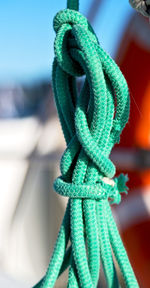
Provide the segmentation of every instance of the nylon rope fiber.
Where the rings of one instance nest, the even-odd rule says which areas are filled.
[[[106,52],[102,49],[92,28],[85,17],[78,12],[79,4],[76,0],[68,0],[67,8],[57,13],[54,19],[54,28],[56,35],[54,46],[55,55],[52,78],[53,82],[53,88],[57,109],[67,146],[60,163],[61,176],[56,179],[54,183],[54,187],[57,193],[64,196],[69,197],[68,204],[66,210],[46,275],[43,278],[34,288],[50,288],[54,287],[57,278],[69,267],[68,282],[67,288],[93,288],[98,286],[100,268],[103,268],[107,286],[116,288],[120,286],[114,262],[114,257],[120,268],[126,287],[139,287],[112,215],[110,204],[115,203],[119,204],[122,192],[127,192],[126,182],[128,178],[122,174],[118,177],[114,178],[115,172],[115,166],[109,158],[111,150],[115,144],[119,142],[121,132],[128,120],[129,114],[129,94],[127,84],[123,76],[118,67]],[[76,81],[80,76],[84,76],[84,83],[80,90],[77,88]]]

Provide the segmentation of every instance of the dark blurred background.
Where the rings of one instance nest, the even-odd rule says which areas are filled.
[[[54,55],[53,50],[53,44],[55,35],[53,31],[53,17],[60,10],[66,8],[66,0],[60,1],[39,1],[31,0],[21,1],[17,0],[11,1],[7,0],[0,4],[0,146],[0,281],[0,287],[29,287],[39,280],[45,272],[66,205],[66,200],[52,192],[53,181],[59,173],[59,160],[65,148],[65,144],[58,119],[52,93],[51,80],[52,63]],[[117,167],[118,173],[123,171],[129,175],[129,197],[124,197],[120,205],[112,208],[132,264],[141,287],[146,288],[150,287],[149,271],[150,267],[150,167],[150,26],[148,20],[133,10],[127,0],[82,0],[80,6],[80,12],[87,16],[95,31],[103,48],[116,60],[128,82],[131,99],[131,111],[129,121],[121,138],[121,143],[114,148],[111,156]],[[65,275],[60,281],[56,287],[65,287]]]

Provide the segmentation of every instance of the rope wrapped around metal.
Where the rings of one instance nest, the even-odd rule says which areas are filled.
[[[129,113],[129,96],[127,84],[123,76],[118,67],[106,52],[101,48],[97,38],[92,28],[85,17],[78,12],[78,1],[68,1],[68,9],[59,12],[54,19],[54,29],[56,33],[56,37],[54,46],[55,54],[55,58],[53,66],[53,88],[57,109],[65,139],[66,139],[67,147],[62,157],[60,166],[61,176],[55,180],[54,187],[57,193],[69,197],[68,203],[65,214],[59,233],[48,269],[44,277],[35,287],[52,288],[60,274],[69,267],[68,288],[91,288],[97,287],[101,262],[108,287],[120,287],[114,263],[114,256],[118,264],[122,273],[126,287],[138,287],[136,279],[112,215],[110,207],[111,203],[119,203],[121,199],[120,193],[127,190],[126,183],[127,177],[121,174],[118,178],[111,179],[115,174],[115,166],[109,158],[111,150],[115,143],[119,143],[120,135],[128,119]],[[84,75],[84,83],[81,89],[77,89],[76,78]]]

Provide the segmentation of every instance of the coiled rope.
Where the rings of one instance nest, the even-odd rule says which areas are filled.
[[[54,29],[56,33],[56,37],[54,46],[55,52],[55,58],[53,66],[53,87],[57,109],[65,139],[66,139],[67,147],[62,157],[60,166],[61,176],[55,180],[54,187],[57,193],[70,198],[67,207],[66,212],[59,233],[51,260],[45,277],[34,287],[49,288],[54,287],[56,280],[63,271],[69,267],[68,288],[91,288],[97,287],[99,277],[100,263],[102,263],[104,273],[107,283],[107,287],[120,287],[114,263],[114,256],[118,264],[127,287],[138,287],[134,274],[123,245],[111,212],[110,203],[119,203],[121,199],[120,192],[126,192],[126,176],[121,175],[117,178],[111,179],[115,174],[115,166],[108,157],[114,144],[119,142],[120,135],[128,119],[129,113],[129,96],[127,84],[123,76],[118,67],[115,63],[100,46],[97,38],[92,28],[85,17],[78,12],[78,1],[72,0],[68,0],[67,9],[59,12],[54,19]],[[76,86],[76,78],[85,75],[85,80],[80,92],[78,90]]]

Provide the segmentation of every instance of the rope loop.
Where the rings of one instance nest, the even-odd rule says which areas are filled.
[[[61,26],[63,26],[65,24],[70,24],[72,26],[78,24],[82,26],[87,30],[88,28],[88,21],[82,14],[77,11],[69,9],[66,9],[59,11],[54,18],[53,22],[53,26],[56,33],[57,33]]]
[[[77,11],[68,9],[65,9],[58,12],[54,18],[53,25],[56,35],[54,46],[55,54],[58,62],[62,69],[69,74],[73,76],[80,76],[84,75],[84,72],[82,68],[71,56],[71,52],[70,50],[74,48],[79,49],[78,45],[74,36],[76,36],[74,34],[76,33],[73,28],[79,26],[83,28],[84,34],[90,34],[91,36],[92,41],[97,41],[97,40],[90,25],[85,17]],[[75,33],[73,33],[74,30]]]
[[[126,183],[128,179],[127,177],[122,174],[120,174],[118,178],[117,176],[114,181],[108,178],[109,181],[106,184],[106,178],[101,180],[100,181],[100,182],[93,185],[87,184],[86,183],[82,184],[78,184],[68,183],[64,181],[62,177],[59,177],[55,180],[54,185],[55,191],[62,196],[78,199],[84,199],[105,200],[110,200],[110,204],[111,203],[119,204],[121,200],[121,195],[119,194],[123,192],[127,194],[127,190]]]

